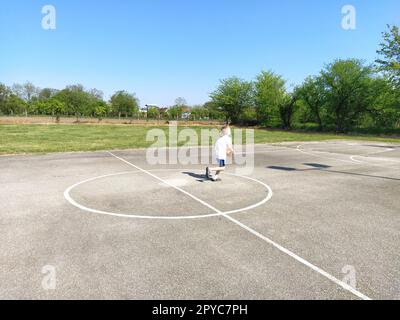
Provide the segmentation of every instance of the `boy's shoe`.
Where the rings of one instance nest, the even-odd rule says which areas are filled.
[[[223,181],[220,179],[222,178],[217,177],[213,177],[212,180],[212,181],[217,182]]]
[[[206,175],[207,179],[211,179],[212,177],[211,176],[209,167],[207,167],[206,170]]]

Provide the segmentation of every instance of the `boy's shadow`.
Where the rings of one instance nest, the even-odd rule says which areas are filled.
[[[197,179],[197,181],[202,183],[207,181],[210,180],[206,177],[205,173],[204,175],[200,174],[198,174],[191,172],[183,172],[183,174],[184,174]]]

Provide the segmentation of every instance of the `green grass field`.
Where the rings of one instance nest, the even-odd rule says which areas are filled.
[[[146,135],[149,130],[157,127],[120,125],[99,125],[75,124],[73,125],[0,125],[0,154],[17,154],[63,152],[86,151],[121,149],[145,148],[153,144],[153,142],[146,142]],[[364,140],[400,143],[400,138],[327,134],[305,133],[257,129],[255,131],[255,143],[269,143],[299,141],[315,141],[337,139]],[[201,129],[206,127],[191,127],[199,133]],[[158,127],[167,133],[169,127]],[[186,127],[179,127],[180,131]]]

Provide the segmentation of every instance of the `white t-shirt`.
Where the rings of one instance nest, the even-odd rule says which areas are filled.
[[[223,136],[216,141],[215,148],[216,156],[218,160],[225,160],[226,162],[228,148],[232,148],[232,139],[228,135],[224,135],[226,136]]]

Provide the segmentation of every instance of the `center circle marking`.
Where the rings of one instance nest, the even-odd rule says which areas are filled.
[[[140,173],[142,172],[138,170],[139,171],[130,171],[104,175],[92,178],[76,183],[65,190],[64,195],[65,199],[72,205],[84,211],[104,215],[128,218],[142,219],[161,220],[176,220],[199,219],[228,215],[254,209],[268,202],[272,198],[273,194],[272,189],[265,183],[254,178],[239,175],[231,173],[223,173],[226,175],[234,176],[255,182],[265,188],[268,192],[264,199],[252,205],[243,208],[212,214],[185,216],[155,216],[118,213],[94,209],[84,206],[73,199],[70,194],[72,190],[73,190],[79,186],[93,181],[116,176]],[[160,169],[158,170],[148,170],[148,172],[152,172],[179,171],[184,172],[180,169]]]

